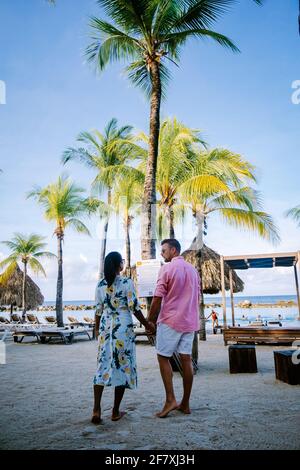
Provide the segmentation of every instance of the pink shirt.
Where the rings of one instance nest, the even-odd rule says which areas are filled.
[[[195,268],[190,263],[186,262],[182,256],[177,256],[168,263],[162,266],[159,273],[156,289],[154,295],[163,298],[161,309],[157,322],[166,324],[179,332],[191,332],[199,330],[199,303],[200,281],[199,275]]]

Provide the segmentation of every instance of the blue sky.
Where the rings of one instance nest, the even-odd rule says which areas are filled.
[[[241,54],[234,54],[208,41],[189,42],[183,51],[180,68],[173,71],[173,79],[168,90],[168,97],[162,107],[162,117],[175,116],[189,126],[202,129],[206,140],[212,146],[223,146],[240,153],[256,166],[259,178],[258,189],[263,192],[265,210],[271,213],[280,230],[282,242],[275,247],[254,235],[225,226],[216,215],[210,218],[206,243],[218,252],[226,255],[235,254],[299,250],[299,230],[294,222],[282,216],[285,210],[299,203],[299,130],[300,106],[292,103],[292,83],[300,78],[299,55],[300,39],[297,28],[298,2],[294,0],[267,0],[262,9],[249,0],[241,0],[214,28],[232,38],[241,50]],[[83,53],[88,42],[88,17],[93,14],[101,15],[101,11],[94,0],[58,0],[56,7],[49,6],[44,0],[0,0],[0,80],[5,81],[7,93],[5,105],[0,105],[0,167],[4,171],[0,176],[1,206],[0,230],[2,240],[9,239],[16,230],[26,233],[36,232],[46,236],[51,252],[57,250],[52,226],[44,221],[41,210],[33,200],[26,200],[26,193],[36,184],[45,185],[56,179],[63,169],[60,163],[61,154],[67,147],[74,144],[77,135],[81,130],[102,129],[111,117],[116,117],[122,124],[129,123],[139,130],[148,131],[149,106],[141,92],[131,86],[122,73],[122,65],[115,65],[98,77],[85,61]],[[92,239],[69,231],[65,236],[64,261],[65,278],[64,293],[65,300],[93,299],[100,245],[99,235],[100,227],[96,219],[86,222],[92,233]],[[283,294],[295,293],[292,269],[258,271],[250,270],[240,275],[246,282],[244,295]],[[47,279],[37,278],[47,301],[55,298],[56,278],[56,263],[46,261]],[[88,188],[94,174],[74,163],[67,168],[68,173],[81,186]],[[123,250],[122,228],[115,222],[111,231],[108,249]],[[187,248],[193,236],[193,228],[189,222],[179,233],[183,248]],[[134,260],[139,258],[138,232],[135,228],[133,248]],[[8,254],[5,247],[0,245],[0,257]]]

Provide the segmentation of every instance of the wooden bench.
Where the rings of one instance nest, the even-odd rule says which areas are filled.
[[[224,342],[225,346],[229,343],[244,344],[280,344],[291,345],[295,341],[300,339],[300,328],[294,327],[285,328],[283,327],[228,327],[223,330]]]

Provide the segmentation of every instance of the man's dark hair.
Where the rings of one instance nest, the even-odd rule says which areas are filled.
[[[181,246],[177,239],[164,239],[161,243],[161,245],[166,244],[167,244],[171,247],[174,247],[179,254],[181,251]]]

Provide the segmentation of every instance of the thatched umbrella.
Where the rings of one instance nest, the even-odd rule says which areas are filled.
[[[13,306],[22,307],[22,295],[23,273],[17,264],[16,267],[7,279],[1,281],[0,277],[0,305],[10,305],[12,314]],[[39,288],[30,277],[26,274],[26,310],[31,310],[35,309],[44,302],[44,298]]]
[[[202,284],[202,289],[200,301],[200,331],[199,335],[201,340],[206,340],[204,307],[204,301],[203,294],[218,294],[221,290],[221,270],[220,255],[210,248],[205,245],[204,244],[201,250],[187,250],[181,254],[186,261],[191,263],[199,272]],[[244,284],[234,271],[232,271],[233,289],[234,292],[240,292],[243,290]],[[229,266],[224,262],[225,286],[226,291],[230,289],[229,276]]]
[[[204,244],[202,249],[198,251],[192,250],[185,250],[182,254],[186,261],[192,264],[198,271],[201,277],[203,293],[208,294],[216,294],[220,292],[222,288],[221,285],[221,272],[220,255],[210,248],[205,245]],[[233,291],[235,293],[243,291],[244,283],[241,278],[240,279],[234,270],[232,271]],[[230,290],[229,277],[229,266],[224,262],[225,284],[225,289]]]

